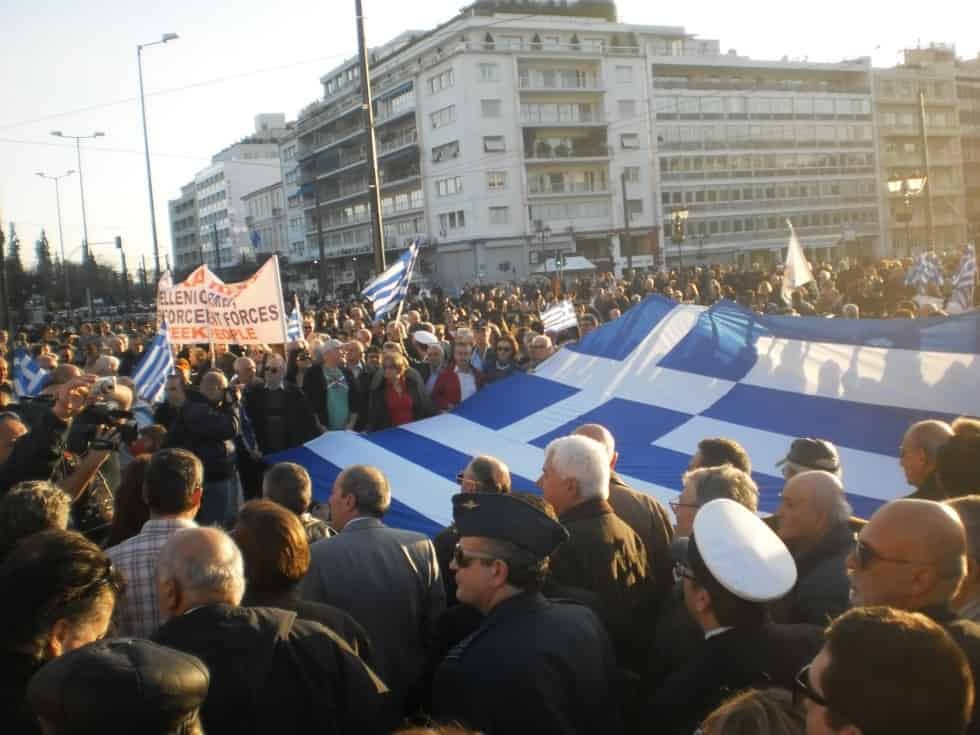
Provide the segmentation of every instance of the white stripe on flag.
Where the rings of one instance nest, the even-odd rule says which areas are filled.
[[[154,403],[163,400],[166,379],[174,371],[174,362],[166,328],[164,323],[137,367],[132,377],[137,388],[138,395],[149,402]]]
[[[364,287],[361,293],[366,298],[372,302],[372,307],[377,319],[392,309],[407,296],[408,289],[418,252],[418,246],[414,241],[393,265]]]
[[[545,331],[558,332],[571,327],[577,326],[577,319],[574,308],[571,302],[564,301],[548,309],[539,315]]]

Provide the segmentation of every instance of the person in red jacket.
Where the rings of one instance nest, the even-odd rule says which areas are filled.
[[[468,344],[457,342],[453,350],[453,363],[442,370],[435,383],[432,393],[432,400],[438,410],[443,412],[452,410],[457,405],[468,398],[484,385],[484,376],[480,371],[472,367],[470,360],[472,347]]]

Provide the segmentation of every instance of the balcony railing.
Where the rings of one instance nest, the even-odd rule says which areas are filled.
[[[395,150],[411,145],[417,144],[418,140],[418,134],[415,128],[391,138],[379,140],[378,155],[382,156]]]
[[[605,124],[605,116],[601,110],[597,110],[581,111],[576,114],[569,117],[563,118],[557,115],[553,116],[544,116],[540,115],[524,114],[520,116],[520,121],[522,125],[557,127],[584,124]]]
[[[552,146],[546,143],[539,142],[525,149],[525,158],[537,160],[554,160],[584,158],[608,158],[610,154],[609,146],[600,145],[576,145],[568,146],[564,145]]]
[[[594,184],[582,182],[567,182],[560,184],[551,184],[544,186],[532,183],[529,188],[529,195],[551,195],[574,194],[609,194],[608,184]]]
[[[384,122],[388,120],[405,114],[414,110],[416,105],[416,99],[414,94],[399,99],[400,104],[395,108],[383,109],[378,111],[374,119],[376,125]]]
[[[598,78],[575,79],[565,78],[558,74],[554,79],[546,80],[540,75],[521,75],[519,79],[519,89],[570,91],[602,91],[603,87]]]

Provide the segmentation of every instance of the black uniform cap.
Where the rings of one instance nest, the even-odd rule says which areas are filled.
[[[537,508],[521,499],[508,494],[462,493],[452,497],[454,519],[459,535],[483,537],[507,541],[541,559],[548,556],[569,537],[568,531],[559,523]]]
[[[116,639],[96,642],[72,651],[45,664],[30,680],[27,691],[27,700],[32,711],[58,728],[84,732],[114,723],[139,728],[143,723],[150,725],[189,716],[203,704],[208,691],[210,675],[206,665],[196,657],[146,640],[132,639]]]

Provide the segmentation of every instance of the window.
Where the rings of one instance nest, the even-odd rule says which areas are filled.
[[[442,197],[451,196],[462,192],[463,188],[462,183],[462,177],[456,176],[436,180],[436,192],[437,196]]]
[[[643,214],[643,199],[628,199],[626,208],[629,214],[631,220],[637,218]]]
[[[430,94],[435,94],[454,85],[454,74],[451,68],[429,78],[427,82]]]
[[[478,65],[479,73],[480,82],[494,82],[499,81],[499,65],[494,63],[481,63]]]
[[[506,172],[500,171],[492,171],[486,173],[487,189],[490,190],[500,190],[506,188]]]
[[[493,206],[489,208],[489,225],[505,225],[509,224],[509,208],[505,206]]]
[[[449,105],[430,114],[431,123],[433,128],[440,128],[455,122],[456,116],[455,105]]]
[[[615,71],[615,79],[616,83],[620,84],[633,83],[633,66],[616,66]]]
[[[481,104],[482,118],[500,118],[502,114],[502,103],[500,99],[482,99]]]
[[[640,166],[629,166],[624,168],[625,180],[629,183],[640,183]]]
[[[636,100],[618,100],[618,113],[621,120],[630,119],[636,116]]]
[[[452,142],[432,148],[432,159],[434,163],[437,163],[454,158],[459,157],[459,141],[452,141]]]
[[[465,228],[465,217],[463,209],[450,212],[439,214],[439,223],[441,231],[447,231],[461,229]]]
[[[503,136],[484,136],[483,140],[484,150],[486,152],[504,152],[506,149],[505,144],[505,140]]]
[[[523,44],[523,40],[521,36],[505,35],[499,37],[498,46],[501,49],[507,49],[518,50],[522,49]]]
[[[624,149],[640,149],[639,135],[635,133],[627,133],[620,136],[621,142],[621,147]]]

